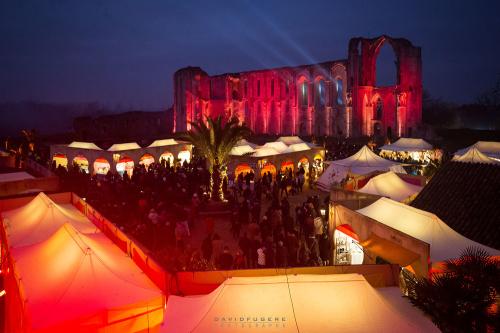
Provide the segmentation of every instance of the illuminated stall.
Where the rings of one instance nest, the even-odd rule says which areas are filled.
[[[82,171],[86,173],[89,173],[89,164],[88,160],[85,156],[81,155],[78,155],[74,157],[73,161],[73,165],[75,165],[80,169],[78,170]]]
[[[140,165],[144,165],[146,169],[148,169],[150,165],[154,163],[155,161],[154,157],[150,154],[144,154],[144,155],[140,157],[139,164]]]
[[[346,224],[343,224],[338,226],[335,230],[334,235],[334,242],[335,246],[334,253],[334,264],[338,264],[355,265],[363,263],[364,255],[363,249],[359,242],[359,238],[350,225]]]
[[[118,173],[122,176],[126,173],[127,173],[129,177],[132,177],[134,166],[134,161],[130,158],[126,156],[122,156],[118,161],[116,165],[116,169]]]
[[[53,157],[53,163],[54,161],[57,169],[60,165],[61,166],[67,169],[68,161],[67,156],[64,154],[60,153],[56,153]]]
[[[104,158],[102,157],[100,157],[95,160],[93,165],[94,173],[100,175],[106,175],[109,171],[111,167],[109,162]]]

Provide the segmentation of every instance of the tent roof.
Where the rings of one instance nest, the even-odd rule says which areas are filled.
[[[34,179],[35,177],[30,174],[26,172],[14,172],[10,173],[0,173],[0,183],[7,182],[23,180],[30,179]]]
[[[142,315],[154,308],[162,307],[162,294],[126,254],[122,252],[102,233],[87,236],[80,233],[67,222],[41,243],[14,249],[10,252],[15,261],[15,269],[23,289],[27,311],[32,329],[45,329],[69,322],[74,326],[97,325],[101,326],[130,317]]]
[[[280,153],[281,153],[287,149],[287,145],[285,143],[276,141],[274,142],[268,142],[264,144],[261,148],[270,148],[274,149]]]
[[[489,157],[482,153],[479,149],[475,147],[471,147],[469,150],[462,155],[456,155],[453,157],[453,161],[468,163],[477,163],[496,164],[500,164],[500,161],[495,160]]]
[[[491,158],[500,159],[500,142],[490,141],[479,141],[477,142],[471,146],[459,150],[454,154],[460,156],[465,154],[469,149],[474,147],[487,156]]]
[[[364,175],[376,171],[388,171],[392,168],[402,165],[397,162],[387,160],[379,156],[372,151],[365,145],[355,154],[347,158],[330,162],[328,167],[319,178],[317,182],[319,187],[325,190],[329,190],[334,182],[338,182],[345,178],[348,173],[359,175]]]
[[[282,136],[277,139],[276,142],[281,142],[287,145],[297,144],[301,143],[305,143],[304,142],[300,137],[296,136]]]
[[[420,314],[415,317],[416,312],[412,312],[413,317],[408,318],[407,313],[392,305],[359,274],[338,274],[336,275],[286,275],[266,277],[229,278],[220,286],[208,295],[189,297],[170,296],[166,307],[165,322],[170,324],[164,326],[162,332],[247,332],[251,330],[262,332],[361,332],[382,332],[386,331],[403,332],[438,331],[427,318]],[[259,322],[260,326],[254,326],[253,317],[260,321],[263,317],[265,323]],[[242,325],[240,318],[248,321],[246,325]],[[272,325],[266,325],[270,320]]]
[[[171,138],[172,139],[166,139],[156,140],[149,145],[148,147],[152,148],[153,147],[160,147],[174,145],[180,144],[176,140]]]
[[[410,184],[401,179],[398,175],[391,171],[381,174],[370,179],[367,184],[357,191],[364,193],[377,195],[391,198],[392,199],[401,202],[416,194],[422,190],[422,187],[416,185]]]
[[[269,147],[263,147],[255,149],[255,151],[252,155],[252,157],[259,157],[272,156],[280,154],[280,152],[273,148]]]
[[[96,226],[92,223],[72,205],[59,205],[52,201],[48,196],[41,192],[32,200],[26,205],[16,209],[3,212],[4,224],[10,247],[16,247],[30,245],[44,240],[51,235],[65,223],[69,223],[82,233],[92,233],[97,231]]]
[[[432,150],[433,146],[424,140],[419,138],[401,138],[391,144],[385,145],[380,148],[382,150],[394,151],[399,152],[399,151],[410,152],[416,152],[421,151]]]
[[[94,150],[103,150],[95,144],[90,142],[79,142],[75,141],[68,145],[68,147],[73,148],[87,149]]]
[[[232,148],[230,152],[230,155],[241,156],[245,154],[247,154],[255,152],[255,150],[252,146],[248,145],[240,145]]]
[[[250,142],[245,139],[242,139],[237,142],[236,146],[247,146],[247,145],[253,148],[255,148],[259,145]]]
[[[135,142],[129,142],[131,143],[126,143],[114,144],[107,150],[109,151],[122,151],[129,150],[140,149],[141,147]]]
[[[290,153],[302,151],[310,150],[310,146],[306,143],[302,142],[304,143],[297,143],[289,145],[283,152],[284,153]]]
[[[381,198],[372,204],[356,211],[379,222],[429,244],[430,245],[431,261],[436,262],[459,257],[461,253],[466,247],[471,246],[481,247],[493,255],[500,255],[500,251],[496,250],[475,242],[461,235],[452,229],[435,215],[431,213],[385,198]]]

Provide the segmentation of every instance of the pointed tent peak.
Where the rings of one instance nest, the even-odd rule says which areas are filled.
[[[148,147],[152,148],[155,147],[160,147],[173,145],[180,144],[175,139],[169,138],[171,139],[166,139],[156,140],[151,143]]]
[[[271,148],[279,152],[280,153],[286,150],[288,146],[285,143],[281,142],[273,141],[275,142],[268,142],[264,144],[261,148]]]
[[[309,145],[305,143],[295,143],[297,144],[292,144],[287,147],[288,148],[284,150],[283,153],[289,153],[303,151],[309,150],[311,149]]]
[[[380,164],[385,166],[390,165],[399,165],[400,163],[384,159],[375,153],[365,144],[360,150],[353,155],[347,158],[333,161],[333,164],[336,164],[345,166],[368,165],[373,165]]]
[[[241,146],[249,146],[254,149],[258,146],[257,145],[246,140],[247,139],[242,139],[237,142],[236,147]]]
[[[417,152],[431,150],[433,149],[433,146],[426,141],[420,138],[401,138],[394,142],[395,143],[385,145],[380,148],[381,150],[409,152]]]
[[[273,148],[267,147],[260,147],[262,148],[257,148],[253,154],[251,155],[254,157],[259,157],[272,156],[279,155],[280,153],[280,152]]]
[[[241,146],[236,146],[232,148],[229,154],[235,156],[241,156],[247,154],[254,153],[255,151],[256,150],[249,145],[239,145]]]
[[[306,141],[303,141],[300,137],[296,136],[282,136],[277,139],[276,142],[281,142],[289,146],[289,145],[296,144],[304,143]]]
[[[472,148],[476,148],[481,152],[487,156],[491,158],[498,159],[500,159],[500,142],[492,141],[479,141],[474,144],[468,147],[459,150],[454,154],[460,156],[465,154],[468,150]]]
[[[500,164],[500,161],[495,160],[489,157],[484,154],[477,148],[473,146],[466,152],[462,155],[461,156],[457,155],[454,156],[452,160],[457,162],[470,163],[496,164]]]
[[[68,147],[73,148],[85,149],[96,150],[103,150],[99,147],[94,143],[88,142],[82,142],[74,141],[68,145]]]
[[[131,142],[127,143],[124,143],[114,144],[107,150],[110,151],[120,151],[131,150],[140,149],[141,147],[135,142]]]
[[[390,171],[376,176],[370,179],[358,192],[377,195],[390,198],[399,202],[408,200],[422,190],[422,187],[407,183],[392,171]]]

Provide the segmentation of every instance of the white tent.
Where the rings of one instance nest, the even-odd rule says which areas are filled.
[[[416,317],[408,317],[408,311],[391,304],[391,300],[379,293],[360,274],[339,274],[335,275],[300,275],[261,277],[235,277],[227,279],[222,285],[208,295],[189,297],[170,296],[167,304],[164,327],[161,332],[170,333],[203,332],[247,332],[251,331],[264,332],[427,332],[438,332],[437,328],[421,314]],[[418,311],[410,313],[415,315]]]
[[[296,136],[282,136],[277,139],[276,142],[282,142],[287,145],[297,144],[301,143],[305,143],[304,142],[300,137]]]
[[[156,140],[149,145],[148,147],[152,148],[155,147],[162,147],[167,146],[180,144],[174,139],[162,139],[160,140]]]
[[[462,155],[455,155],[452,160],[454,161],[468,163],[473,163],[494,164],[499,164],[500,162],[499,160],[496,160],[487,156],[475,147],[472,147],[466,152]]]
[[[255,148],[258,146],[252,143],[251,143],[244,139],[239,140],[236,145],[231,149],[230,154],[231,155],[236,156],[240,156],[251,153],[255,152]]]
[[[400,202],[404,202],[417,194],[421,191],[422,187],[408,183],[401,179],[398,175],[391,171],[390,171],[374,177],[369,180],[367,184],[357,191],[359,192],[387,197]]]
[[[282,153],[291,153],[296,152],[309,150],[311,149],[309,145],[306,143],[295,143],[297,144],[292,144],[287,147]]]
[[[68,147],[73,148],[85,149],[96,150],[102,150],[102,149],[93,143],[89,142],[79,142],[75,141],[68,145]]]
[[[431,150],[433,149],[433,146],[424,140],[415,138],[400,138],[400,139],[391,144],[384,145],[380,149],[382,150],[398,152],[419,152]]]
[[[500,142],[488,141],[479,141],[474,144],[474,145],[458,150],[455,154],[456,155],[461,156],[463,155],[472,148],[476,148],[482,153],[491,158],[493,158],[497,160],[500,160]]]
[[[16,247],[31,245],[47,239],[51,235],[65,223],[69,223],[79,231],[83,233],[93,233],[97,231],[97,227],[93,224],[81,213],[76,208],[70,204],[59,205],[52,201],[48,196],[41,192],[27,204],[17,209],[2,212],[5,230],[9,240],[9,246]]]
[[[274,156],[280,154],[280,152],[273,148],[267,147],[263,147],[255,149],[255,151],[252,155],[252,157],[259,157]]]
[[[140,149],[141,147],[135,142],[129,142],[131,143],[126,143],[114,144],[107,150],[109,151],[122,151],[129,150]]]
[[[268,142],[264,144],[261,148],[270,148],[274,149],[280,153],[284,152],[287,148],[288,147],[285,143],[276,141],[274,142]]]
[[[14,268],[21,293],[24,332],[144,332],[150,328],[159,327],[163,319],[163,297],[160,290],[151,282],[126,254],[122,252],[103,234],[99,233],[89,236],[80,233],[69,224],[65,224],[42,242],[33,245],[11,249],[11,257],[15,261]]]
[[[442,221],[434,214],[385,198],[381,198],[372,204],[356,211],[392,228],[425,242],[430,245],[430,251],[431,261],[435,263],[459,257],[462,251],[469,246],[476,246],[484,249],[492,255],[500,255],[500,251],[488,247],[473,241],[459,234]]]
[[[346,177],[349,173],[355,175],[364,175],[376,171],[387,171],[391,170],[400,173],[404,173],[404,169],[402,168],[400,163],[387,160],[377,155],[366,146],[363,146],[357,153],[345,159],[333,161],[331,162],[326,170],[319,178],[317,182],[318,187],[324,190],[330,190],[333,184],[339,182]]]

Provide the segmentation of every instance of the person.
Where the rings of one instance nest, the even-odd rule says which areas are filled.
[[[237,251],[234,258],[233,265],[234,269],[245,269],[246,267],[246,262],[245,264],[246,259],[244,254],[243,254],[241,250],[237,250]]]
[[[278,245],[276,248],[276,267],[288,267],[288,255],[286,247],[285,248],[284,244],[282,240],[278,241]]]
[[[224,246],[223,252],[222,253],[219,258],[219,266],[221,270],[228,270],[232,269],[233,261],[233,256],[229,253],[229,249],[228,246]]]
[[[261,244],[261,245],[257,250],[257,267],[260,268],[265,268],[266,266],[266,259],[265,248],[263,244]]]
[[[205,238],[202,243],[202,250],[203,258],[208,262],[210,262],[212,258],[213,250],[212,243],[212,239],[211,234],[208,234]]]

